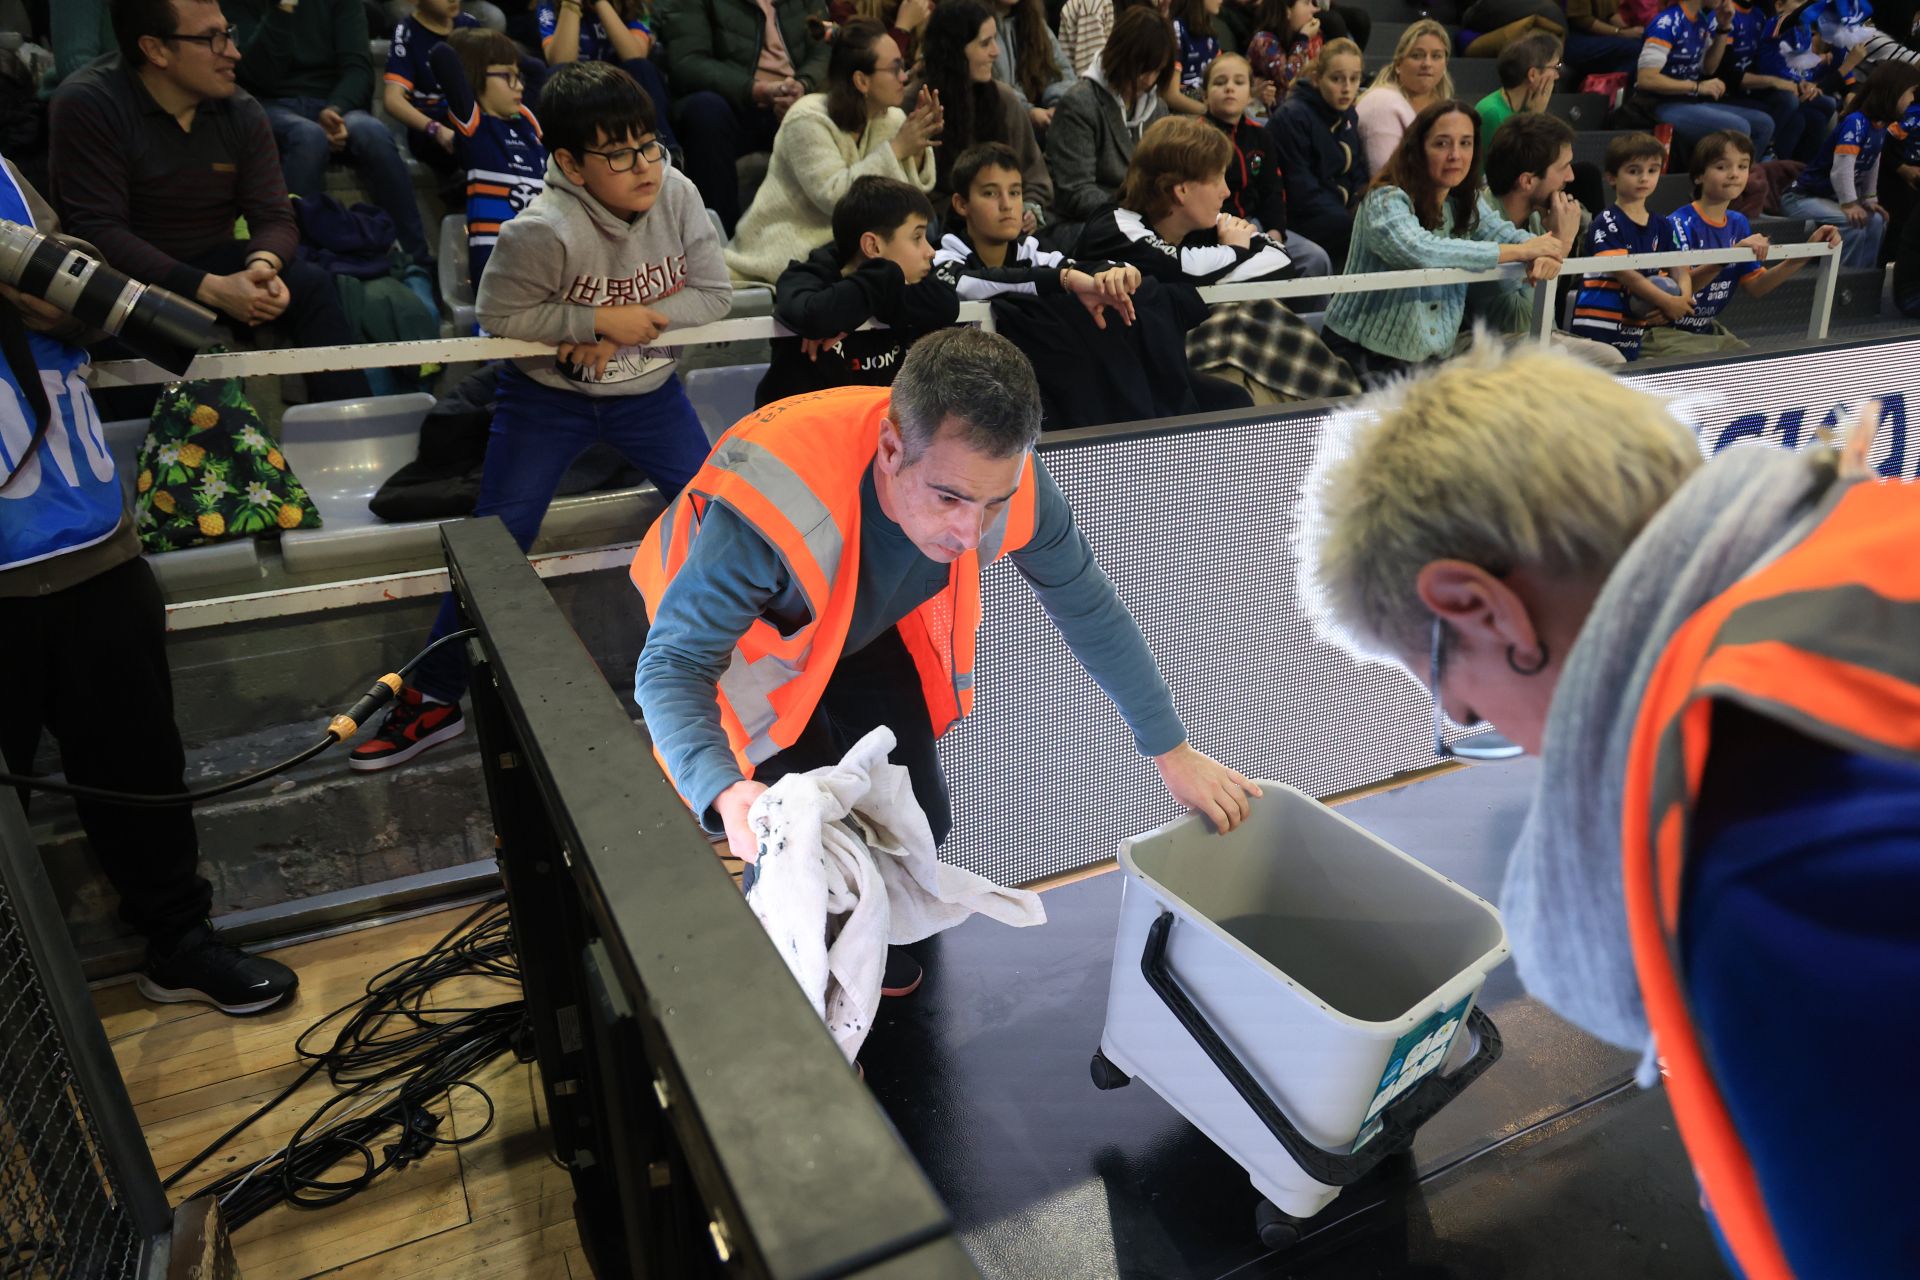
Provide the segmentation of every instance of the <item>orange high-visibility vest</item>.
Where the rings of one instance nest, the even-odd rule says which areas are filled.
[[[752,778],[754,766],[793,744],[809,721],[840,658],[849,631],[858,584],[861,540],[861,483],[877,453],[880,425],[891,403],[887,388],[849,387],[781,400],[743,419],[725,433],[702,468],[649,530],[632,563],[630,577],[645,599],[650,618],[690,553],[708,505],[719,502],[776,548],[807,604],[810,619],[786,637],[763,617],[740,638],[717,688],[722,722],[743,775]],[[918,670],[936,737],[972,709],[976,636],[981,619],[979,566],[1026,545],[1035,529],[1035,462],[1028,455],[1015,496],[987,529],[978,547],[952,563],[946,588],[896,624]]]
[[[1623,874],[1628,921],[1636,968],[1657,1050],[1665,1062],[1673,1111],[1708,1204],[1747,1280],[1789,1280],[1793,1273],[1778,1240],[1763,1193],[1696,1034],[1680,972],[1680,893],[1690,837],[1690,820],[1708,756],[1713,704],[1724,699],[1844,749],[1920,761],[1920,488],[1863,482],[1846,489],[1804,540],[1694,613],[1669,642],[1643,698],[1628,759],[1623,814]]]

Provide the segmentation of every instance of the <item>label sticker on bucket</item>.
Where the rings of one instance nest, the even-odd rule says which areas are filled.
[[[1393,1048],[1375,1094],[1366,1111],[1362,1127],[1350,1150],[1357,1151],[1379,1133],[1384,1124],[1379,1118],[1381,1112],[1443,1063],[1462,1024],[1473,997],[1468,995],[1452,1007],[1429,1016],[1399,1038]]]

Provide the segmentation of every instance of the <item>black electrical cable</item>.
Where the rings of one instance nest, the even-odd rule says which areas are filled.
[[[40,776],[0,772],[0,784],[132,807],[170,807],[193,804],[249,787],[298,766],[352,736],[366,719],[397,695],[407,675],[440,646],[476,635],[474,628],[454,632],[430,643],[397,671],[381,678],[347,711],[333,718],[321,739],[290,758],[235,779],[203,789],[160,795],[131,793],[69,783]]]
[[[295,1043],[296,1052],[310,1063],[300,1077],[165,1179],[171,1187],[323,1070],[339,1092],[315,1110],[275,1152],[200,1189],[220,1201],[224,1220],[235,1229],[280,1203],[314,1209],[339,1202],[365,1189],[379,1174],[425,1155],[435,1146],[462,1146],[488,1133],[495,1119],[494,1099],[471,1079],[503,1054],[530,1061],[524,1000],[518,997],[492,1005],[434,1004],[436,990],[453,981],[476,976],[518,983],[507,910],[496,899],[479,907],[424,954],[391,966],[367,981],[366,994],[308,1026]],[[457,1089],[471,1091],[486,1105],[486,1118],[473,1132],[456,1137],[440,1136]],[[336,1023],[332,1043],[322,1051],[310,1042]],[[443,1102],[447,1114],[436,1114],[432,1105]],[[343,1161],[351,1163],[346,1173],[335,1172]]]

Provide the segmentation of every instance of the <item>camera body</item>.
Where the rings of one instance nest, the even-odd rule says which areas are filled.
[[[35,231],[32,227],[0,218],[0,282],[40,299],[115,337],[140,356],[176,375],[184,374],[198,351],[210,342],[216,318],[212,311],[167,289],[137,281],[110,266],[72,242]]]

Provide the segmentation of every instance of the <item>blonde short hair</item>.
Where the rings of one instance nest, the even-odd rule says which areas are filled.
[[[1483,337],[1467,355],[1366,398],[1331,427],[1308,478],[1296,530],[1302,602],[1325,636],[1365,657],[1403,662],[1425,651],[1433,616],[1417,595],[1416,576],[1431,561],[1457,558],[1500,573],[1531,566],[1562,577],[1600,578],[1609,573],[1638,534],[1703,460],[1694,435],[1663,402],[1577,360],[1530,343],[1510,350]]]
[[[1422,18],[1409,25],[1397,41],[1391,58],[1376,75],[1367,91],[1384,86],[1398,87],[1397,72],[1398,65],[1408,54],[1416,41],[1424,37],[1433,37],[1439,39],[1447,53],[1448,66],[1436,87],[1434,101],[1444,101],[1455,97],[1450,71],[1452,40],[1445,27],[1432,18]]]

